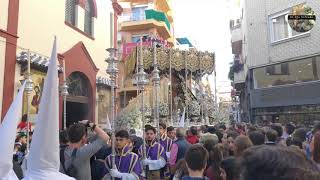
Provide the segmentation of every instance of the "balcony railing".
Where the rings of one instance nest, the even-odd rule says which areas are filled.
[[[139,46],[140,45],[140,41],[136,42],[134,42],[126,43],[122,45],[123,48],[122,57],[125,58],[130,54],[131,54],[135,47]],[[156,44],[160,46],[168,47],[168,43],[165,41],[161,39],[158,39],[149,37],[145,39],[143,39],[143,43],[142,44],[143,46],[147,46],[151,47],[152,43],[154,42],[158,43]]]
[[[164,22],[166,25],[169,31],[170,31],[171,27],[171,25],[167,17],[164,12],[154,10],[152,9],[148,9],[143,11],[143,10],[139,12],[128,13],[124,14],[121,18],[123,22],[126,21],[140,21],[152,19],[160,22]]]
[[[145,10],[145,13],[146,19],[153,19],[158,21],[165,22],[167,27],[169,30],[170,32],[171,27],[170,23],[167,17],[164,12],[154,10],[150,9],[152,10]]]

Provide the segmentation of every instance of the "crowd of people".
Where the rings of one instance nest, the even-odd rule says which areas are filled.
[[[229,125],[219,124],[212,126],[191,127],[187,129],[180,127],[168,126],[164,123],[159,124],[159,133],[155,127],[149,125],[145,126],[144,138],[137,136],[134,128],[129,131],[121,129],[115,132],[115,142],[111,141],[111,130],[104,130],[94,124],[86,122],[81,122],[70,126],[67,130],[60,131],[60,172],[79,180],[100,180],[111,179],[138,180],[142,179],[155,180],[165,179],[182,180],[309,180],[320,180],[320,123],[316,123],[312,128],[298,127],[291,123],[283,125],[277,123],[273,123],[267,126],[260,126],[242,123]],[[19,178],[23,178],[23,164],[27,143],[26,134],[19,133],[16,139],[13,162],[14,170]],[[115,147],[115,156],[112,155],[112,146],[113,142]]]

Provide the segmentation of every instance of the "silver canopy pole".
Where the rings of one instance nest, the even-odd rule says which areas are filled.
[[[138,61],[137,59],[138,72],[134,76],[136,84],[141,92],[141,103],[140,105],[141,109],[140,109],[142,116],[142,122],[143,138],[145,138],[145,115],[144,97],[145,89],[144,87],[148,84],[148,80],[147,75],[144,71],[143,60],[143,55],[142,40],[142,36],[140,39],[140,57],[137,56]],[[142,159],[145,159],[146,157],[146,147],[145,140],[143,140],[142,151]]]
[[[30,134],[29,136],[30,128],[29,130],[30,124],[30,100],[31,94],[33,90],[33,82],[31,78],[31,64],[30,51],[29,49],[27,53],[28,63],[27,75],[25,91],[27,92],[27,131],[26,129],[27,137],[27,142],[26,153],[28,154],[30,147]]]
[[[155,101],[154,106],[154,121],[156,124],[157,131],[158,136],[158,140],[160,136],[159,135],[160,130],[159,125],[159,95],[158,95],[160,84],[160,79],[159,72],[158,68],[157,57],[156,58],[157,52],[156,44],[157,43],[153,42],[153,66],[154,68],[152,72],[153,76],[152,80],[153,82],[153,88]]]
[[[111,104],[110,108],[111,112],[112,132],[112,168],[116,168],[115,159],[115,154],[116,156],[115,149],[115,94],[116,78],[119,71],[117,67],[118,60],[116,56],[116,53],[117,49],[115,48],[108,48],[107,51],[108,51],[110,55],[109,56],[106,60],[107,63],[108,61],[108,66],[106,70],[106,72],[110,75],[111,81]]]
[[[63,129],[67,129],[66,114],[67,116],[66,107],[66,98],[68,95],[68,87],[66,79],[66,74],[65,59],[63,59],[63,83],[61,87],[61,94],[63,97],[63,118],[64,122]]]

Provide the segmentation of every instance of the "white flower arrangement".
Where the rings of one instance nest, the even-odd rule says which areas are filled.
[[[119,116],[117,121],[116,122],[116,127],[119,128],[127,128],[125,129],[133,128],[137,129],[141,128],[141,113],[139,109],[140,108],[134,108],[130,110],[126,110],[122,112]]]
[[[159,114],[162,118],[163,117],[169,116],[169,107],[167,103],[161,102],[159,104]]]
[[[196,101],[192,101],[190,105],[189,106],[189,110],[190,116],[200,116],[200,104]]]
[[[146,105],[144,109],[145,109],[144,113],[145,117],[151,117],[152,115],[152,109],[150,105]]]

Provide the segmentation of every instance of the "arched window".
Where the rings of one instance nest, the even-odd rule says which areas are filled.
[[[66,0],[65,13],[65,21],[75,26],[76,24],[76,0]]]
[[[84,28],[84,32],[85,32],[90,35],[92,36],[93,34],[93,19],[94,13],[93,4],[92,0],[86,0],[85,9],[85,17]]]
[[[88,97],[89,91],[89,81],[87,77],[83,74],[79,72],[73,72],[68,78],[67,80],[68,84],[68,91],[70,96],[81,96]]]

